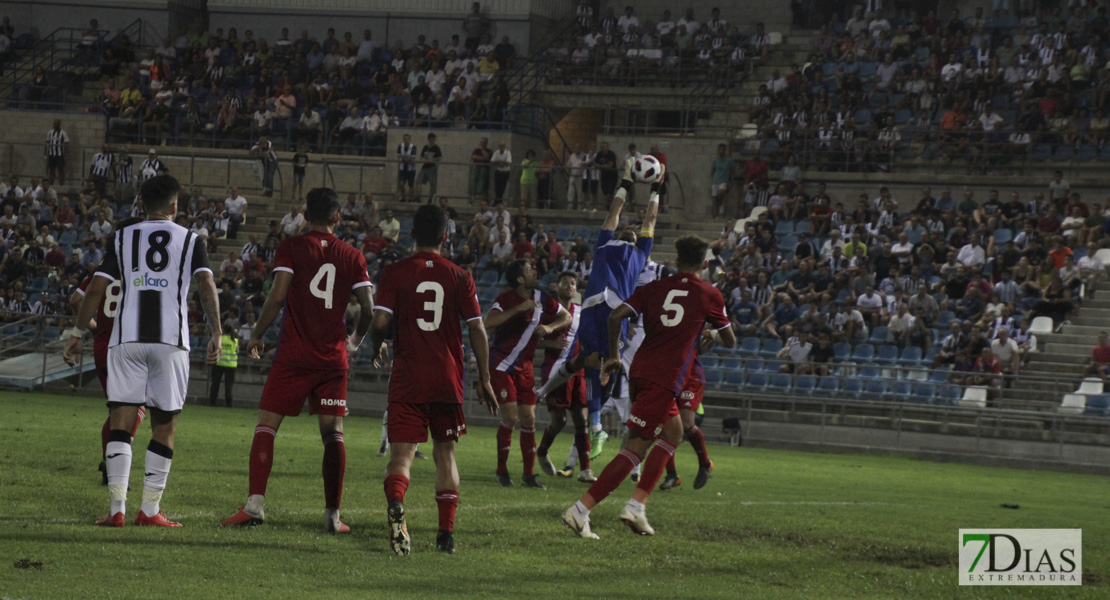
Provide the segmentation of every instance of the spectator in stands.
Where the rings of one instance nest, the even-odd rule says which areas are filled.
[[[807,333],[800,333],[796,336],[791,336],[775,357],[786,360],[779,368],[779,373],[793,373],[804,374],[809,371],[809,361],[813,346]]]
[[[482,12],[480,2],[474,2],[471,11],[463,20],[463,27],[465,34],[465,45],[466,49],[472,52],[476,51],[481,40],[489,31],[489,20]]]
[[[508,186],[512,165],[512,154],[506,147],[506,143],[503,141],[498,143],[498,149],[492,153],[490,162],[493,168],[495,198],[501,201],[504,197]]]
[[[514,249],[513,245],[509,240],[508,234],[504,231],[499,231],[497,242],[492,244],[490,248],[490,252],[491,258],[490,263],[490,267],[495,269],[499,272],[503,272],[506,267],[514,260]]]
[[[299,204],[292,204],[290,212],[283,216],[280,225],[282,237],[291,237],[299,235],[306,225],[306,221]]]
[[[1010,337],[1009,331],[1004,328],[1000,328],[997,336],[991,343],[990,348],[993,356],[997,359],[1001,366],[1001,371],[1008,379],[1018,374],[1021,364],[1021,355],[1019,347],[1016,341]]]
[[[394,216],[392,209],[386,208],[383,213],[383,218],[378,224],[382,232],[382,236],[388,240],[394,241],[398,241],[401,231],[401,224]]]

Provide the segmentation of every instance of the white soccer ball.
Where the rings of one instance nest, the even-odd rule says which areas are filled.
[[[659,181],[663,170],[658,160],[654,156],[646,155],[635,160],[632,169],[633,175],[637,181],[644,183],[654,183]]]

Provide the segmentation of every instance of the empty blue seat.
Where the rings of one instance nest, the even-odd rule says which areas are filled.
[[[563,225],[556,228],[556,236],[559,241],[572,241],[574,237],[573,229],[571,227]]]
[[[741,359],[729,357],[721,359],[719,363],[720,368],[725,371],[738,371],[742,370],[742,364]]]
[[[949,311],[945,310],[947,311],[943,311],[939,314],[937,326],[943,329],[947,328],[949,324],[955,317],[954,311]]]
[[[876,363],[883,365],[888,365],[894,363],[898,358],[898,348],[893,345],[884,345],[879,347],[877,356],[874,359]]]
[[[798,244],[798,238],[792,234],[782,236],[778,244],[778,249],[784,252],[788,251],[792,252]]]
[[[915,365],[921,362],[922,358],[922,348],[915,346],[907,346],[902,352],[898,360],[899,363],[905,365]]]
[[[876,326],[872,331],[868,341],[872,344],[877,345],[881,345],[886,344],[889,340],[889,329],[885,326]]]
[[[856,376],[862,379],[876,379],[883,378],[882,369],[879,365],[870,364],[861,366]]]
[[[747,378],[744,384],[746,388],[755,389],[762,389],[766,387],[768,382],[768,378],[766,374],[757,372],[749,372]]]
[[[1013,231],[1007,228],[1001,228],[994,230],[993,235],[996,246],[1004,245],[1005,243],[1010,242],[1013,238]]]
[[[765,341],[759,352],[760,356],[767,356],[774,357],[783,347],[783,342],[777,338],[770,338]]]
[[[949,384],[942,387],[940,396],[943,402],[953,406],[956,406],[962,398],[963,392],[962,387],[954,384]]]
[[[811,226],[811,222],[808,220],[802,220],[797,222],[794,226],[794,234],[808,234],[812,232]]]
[[[852,355],[852,359],[858,362],[869,362],[873,360],[875,355],[875,349],[873,345],[867,343],[856,345]]]
[[[492,286],[497,284],[499,276],[498,272],[494,270],[488,270],[481,273],[479,280],[478,285],[483,286]]]
[[[704,370],[709,370],[717,368],[720,360],[717,356],[709,355],[702,355],[698,358]]]
[[[1030,160],[1038,162],[1043,162],[1052,156],[1052,149],[1050,145],[1046,144],[1035,144],[1033,147],[1029,155]]]
[[[740,353],[745,354],[754,355],[758,353],[760,346],[760,342],[759,338],[753,336],[751,337],[746,337],[743,339],[738,347]]]
[[[929,372],[928,381],[938,384],[942,384],[948,380],[949,372],[948,370],[944,368],[930,370]]]
[[[851,345],[845,342],[839,342],[833,345],[833,359],[837,362],[841,362],[849,358],[851,351]]]
[[[848,378],[844,380],[842,389],[844,394],[856,398],[860,397],[863,390],[863,380],[852,378]]]
[[[722,371],[723,379],[722,386],[738,388],[742,387],[744,384],[744,373],[741,371]]]
[[[780,236],[786,236],[790,234],[794,233],[794,227],[793,222],[785,219],[778,221],[774,231],[775,235]]]
[[[865,381],[862,397],[866,399],[879,400],[885,398],[887,391],[887,386],[886,381],[879,379],[873,379]]]
[[[1084,411],[1084,415],[1093,416],[1107,416],[1110,412],[1110,396],[1106,395],[1094,395],[1088,397],[1086,407]]]
[[[597,235],[595,233],[594,229],[589,226],[582,225],[575,227],[574,233],[576,237],[582,237],[586,241],[596,240]]]
[[[724,373],[718,369],[705,370],[705,384],[707,388],[712,387],[718,387],[724,380]]]
[[[807,376],[798,376],[794,382],[794,389],[800,393],[812,392],[816,387],[816,379],[812,376],[805,375]]]
[[[771,380],[770,387],[777,390],[788,391],[792,386],[792,375],[785,373],[779,373],[771,375]]]
[[[1098,154],[1098,149],[1096,146],[1088,145],[1081,145],[1076,155],[1076,160],[1082,162],[1089,162],[1095,160]]]
[[[836,396],[839,391],[839,380],[834,377],[823,377],[818,381],[815,392],[818,395],[831,397],[832,396]]]
[[[934,385],[930,383],[919,383],[914,388],[911,400],[916,402],[931,403],[933,402],[936,395],[936,389]]]
[[[763,372],[771,374],[778,373],[782,365],[785,364],[783,360],[768,360],[764,363]]]
[[[912,391],[912,387],[909,381],[901,380],[903,381],[896,381],[890,389],[890,394],[894,397],[889,399],[902,401],[907,400]]]
[[[1065,162],[1071,160],[1075,154],[1075,150],[1073,146],[1069,144],[1058,145],[1051,159],[1056,162]]]

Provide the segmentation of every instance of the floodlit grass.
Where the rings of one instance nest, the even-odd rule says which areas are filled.
[[[615,517],[633,487],[628,482],[594,512],[593,526],[601,541],[578,540],[560,523],[559,516],[586,488],[577,482],[544,477],[548,490],[501,489],[494,479],[494,430],[475,426],[458,446],[462,485],[456,530],[457,554],[448,557],[434,552],[436,521],[432,461],[418,461],[406,501],[414,553],[405,559],[391,554],[386,541],[382,475],[385,459],[376,457],[380,421],[353,417],[345,423],[348,461],[343,511],[353,535],[335,538],[322,532],[321,446],[314,418],[288,419],[278,435],[264,527],[226,530],[217,525],[244,502],[247,485],[247,459],[255,418],[254,411],[188,406],[182,415],[164,511],[186,525],[176,530],[146,528],[102,529],[91,524],[107,510],[107,490],[98,484],[99,429],[106,412],[100,400],[5,392],[0,403],[0,597],[26,598],[600,598],[924,598],[1107,597],[1110,532],[1106,479],[1094,476],[999,469],[874,456],[818,454],[710,446],[717,472],[703,490],[693,491],[694,459],[688,445],[679,449],[678,465],[686,483],[677,490],[654,494],[647,513],[658,534],[653,538],[634,537]],[[1083,528],[1085,585],[1081,588],[957,588],[957,530],[961,527]],[[141,495],[142,459],[150,431],[144,427],[136,438],[129,512],[133,520]],[[568,432],[558,440],[552,454],[558,464],[572,440]],[[514,446],[512,473],[519,483],[519,454]],[[617,451],[613,443],[596,470]],[[23,558],[42,566],[14,566]]]

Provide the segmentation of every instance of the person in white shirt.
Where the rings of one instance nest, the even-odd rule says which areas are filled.
[[[881,316],[882,310],[881,310],[885,303],[884,298],[881,294],[877,293],[872,285],[868,285],[865,289],[865,293],[859,296],[857,303],[857,307],[864,318],[870,321],[871,327],[876,326]]]
[[[495,198],[499,200],[503,200],[509,181],[513,163],[511,151],[506,149],[506,143],[502,141],[498,143],[498,149],[494,151],[491,157],[491,164],[494,168]]]
[[[982,267],[985,262],[985,251],[977,240],[973,240],[961,248],[957,255],[957,261],[963,266],[977,269]]]
[[[282,219],[280,225],[285,236],[290,237],[298,235],[304,227],[306,222],[299,205],[294,204],[291,209],[290,213],[287,213]]]
[[[779,372],[784,373],[804,372],[804,367],[808,364],[812,346],[808,334],[800,333],[798,336],[790,337],[784,346],[777,354],[777,358],[784,358],[788,361],[780,366]]]
[[[1004,328],[1000,328],[996,338],[991,342],[990,347],[992,353],[1001,363],[1003,372],[1010,375],[1016,375],[1020,367],[1021,352],[1018,344],[1015,340],[1011,338],[1008,330]]]
[[[631,28],[638,27],[640,23],[638,17],[634,16],[632,7],[628,5],[625,9],[625,14],[618,18],[617,24],[621,33],[628,33]]]
[[[113,226],[111,222],[106,219],[106,215],[104,211],[98,211],[97,216],[97,220],[90,225],[90,234],[94,237],[100,239],[106,239],[113,231]]]
[[[908,307],[908,303],[903,302],[898,305],[897,314],[891,317],[888,326],[890,334],[897,345],[903,347],[907,344],[910,331],[912,330],[915,322],[915,317],[909,313]]]
[[[237,239],[237,234],[240,226],[245,220],[247,212],[248,201],[240,193],[238,186],[231,187],[229,197],[223,202],[228,213],[229,223],[227,234],[227,239]]]
[[[899,260],[900,264],[908,266],[912,259],[912,255],[914,244],[910,242],[907,233],[903,232],[899,234],[898,241],[891,246],[891,254]]]
[[[497,216],[494,226],[490,228],[488,239],[488,241],[491,245],[496,243],[501,237],[505,237],[510,240],[512,232],[510,228],[501,216]]]
[[[513,245],[509,241],[509,236],[503,231],[501,231],[497,242],[491,246],[491,260],[490,265],[500,271],[504,269],[513,259],[514,255],[513,250]]]
[[[701,23],[694,18],[694,12],[692,8],[688,8],[684,17],[677,22],[676,26],[683,26],[687,32],[693,35],[701,29]]]
[[[1096,283],[1103,277],[1105,270],[1105,266],[1101,260],[1096,255],[1098,247],[1094,244],[1088,244],[1087,249],[1087,254],[1078,261],[1077,265],[1081,273],[1081,276],[1085,284],[1086,294],[1088,298],[1093,297],[1094,288]]]

